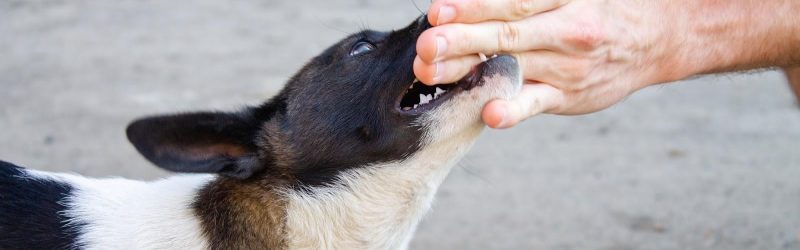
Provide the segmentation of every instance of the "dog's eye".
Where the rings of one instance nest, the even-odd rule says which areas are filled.
[[[356,43],[351,50],[349,54],[350,56],[354,56],[371,51],[371,50],[375,49],[375,45],[365,41],[361,41],[361,42]]]

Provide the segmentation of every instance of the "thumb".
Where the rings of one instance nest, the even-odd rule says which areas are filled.
[[[500,99],[491,101],[485,106],[482,112],[482,119],[490,128],[509,128],[528,118],[543,112],[549,111],[561,106],[564,101],[564,95],[562,91],[546,84],[538,83],[527,83],[522,86],[520,93],[514,98],[510,100],[504,100]]]

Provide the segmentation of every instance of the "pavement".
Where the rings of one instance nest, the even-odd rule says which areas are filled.
[[[589,249],[612,250],[655,249],[800,249],[800,112],[782,74],[770,70],[705,77],[644,89],[612,108],[595,114],[573,117],[541,115],[507,131],[488,131],[442,185],[432,212],[422,221],[411,249]],[[420,14],[411,1],[314,1],[264,0],[214,1],[210,0],[176,1],[9,0],[0,2],[0,159],[42,170],[78,173],[96,177],[115,176],[151,180],[169,175],[143,160],[124,138],[125,124],[142,115],[207,109],[228,110],[263,101],[275,93],[304,62],[345,35],[363,28],[383,30],[403,27]],[[430,3],[418,0],[416,4],[424,10]]]

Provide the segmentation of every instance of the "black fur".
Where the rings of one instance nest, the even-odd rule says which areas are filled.
[[[414,79],[412,67],[416,51],[415,46],[418,35],[430,26],[423,16],[404,29],[392,32],[363,31],[348,37],[327,49],[308,63],[290,80],[279,94],[261,106],[234,113],[201,113],[153,117],[134,122],[128,129],[128,138],[144,156],[157,165],[170,171],[218,173],[242,179],[258,174],[278,175],[305,185],[322,185],[334,180],[339,173],[350,168],[402,159],[419,149],[422,132],[413,122],[418,116],[400,112],[398,107],[400,98]],[[365,42],[374,45],[372,50],[356,55],[350,53],[356,44]]]
[[[67,184],[45,179],[35,179],[22,177],[24,173],[22,168],[6,162],[0,161],[0,249],[74,249],[81,225],[71,225],[67,228],[67,218],[62,213],[66,208],[63,204],[64,199],[72,193],[72,188]]]
[[[150,161],[168,170],[179,172],[207,173],[211,172],[244,179],[265,167],[256,160],[255,152],[257,148],[254,139],[260,125],[258,121],[247,112],[235,113],[220,113],[204,112],[187,114],[155,117],[138,120],[130,125],[126,131],[129,139],[141,154]]]

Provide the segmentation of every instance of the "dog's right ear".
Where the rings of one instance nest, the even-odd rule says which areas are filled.
[[[177,172],[200,173],[214,173],[244,179],[261,170],[268,164],[259,160],[255,139],[262,123],[247,112],[233,113],[209,112],[184,114],[151,117],[138,120],[129,125],[126,131],[128,139],[145,158],[164,169]]]

